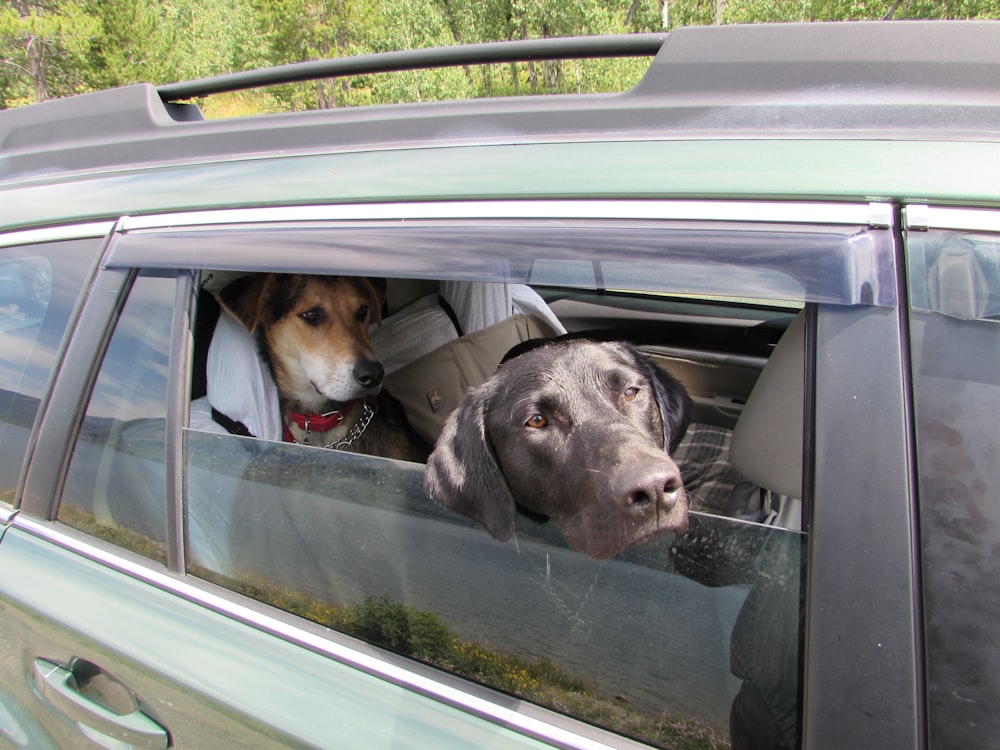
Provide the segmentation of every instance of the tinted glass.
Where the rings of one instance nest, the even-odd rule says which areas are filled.
[[[730,436],[763,365],[790,321],[805,303],[892,308],[895,302],[893,233],[864,226],[694,221],[526,221],[298,222],[135,230],[115,239],[110,265],[176,265],[178,257],[203,274],[194,350],[190,428],[184,431],[184,493],[188,571],[290,612],[527,700],[656,744],[701,747],[798,746],[803,546],[798,503],[777,494],[781,481],[760,487],[739,476],[729,461]],[[601,338],[629,339],[688,385],[696,418],[675,454],[691,501],[690,527],[598,560],[568,545],[556,524],[529,514],[518,515],[512,540],[501,543],[477,523],[432,501],[425,489],[423,464],[281,442],[292,417],[282,414],[273,381],[291,372],[262,350],[279,344],[284,354],[314,349],[294,332],[274,340],[261,323],[269,317],[316,323],[329,317],[293,302],[292,290],[309,287],[309,279],[282,286],[283,295],[237,299],[272,282],[244,278],[237,295],[226,297],[227,284],[256,272],[347,275],[356,289],[367,275],[390,276],[382,324],[369,330],[386,370],[386,383],[419,434],[433,444],[447,415],[470,388],[489,378],[511,345],[564,328]],[[800,417],[777,442],[802,457]],[[802,353],[793,347],[784,365],[800,374]],[[518,333],[484,348],[507,325]],[[232,315],[205,298],[221,294]],[[340,330],[333,350],[354,339]]]
[[[933,747],[973,747],[991,743],[1000,733],[1000,718],[994,708],[1000,700],[1000,592],[996,586],[1000,576],[1000,504],[996,489],[1000,481],[1000,460],[996,423],[1000,401],[1000,236],[982,233],[933,231],[908,234],[908,250],[911,272],[913,359],[926,617],[927,663],[931,736]]]
[[[197,247],[211,237],[215,251],[209,264],[223,261],[231,267],[257,271],[281,271],[293,267],[304,272],[361,275],[374,273],[372,257],[378,257],[377,272],[389,276],[532,284],[744,297],[768,301],[895,305],[893,252],[890,232],[859,226],[760,225],[717,222],[575,222],[569,227],[555,221],[451,222],[444,226],[418,221],[368,226],[304,223],[297,227],[224,227],[210,231],[132,231],[117,241],[111,263],[122,266],[147,265],[151,257],[176,259],[180,246]],[[188,262],[205,269],[198,259],[193,257]]]
[[[802,536],[796,532],[709,515],[692,514],[689,532],[628,551],[611,560],[595,560],[567,548],[551,525],[520,518],[514,540],[504,545],[489,537],[482,528],[432,503],[423,491],[423,466],[327,450],[188,430],[186,440],[191,571],[283,609],[540,704],[663,746],[726,747],[733,701],[759,718],[773,712],[789,737],[796,734],[799,576]],[[704,486],[693,481],[688,490],[698,496]]]
[[[756,233],[744,226],[734,233],[665,232],[647,227],[617,235],[597,224],[588,231],[481,231],[476,255],[461,250],[469,238],[447,231],[401,234],[351,230],[181,232],[145,238],[129,235],[130,253],[196,243],[229,251],[253,246],[253,262],[282,265],[270,243],[280,244],[285,264],[300,256],[329,270],[347,265],[385,255],[374,246],[396,248],[404,264],[427,263],[471,295],[504,302],[506,315],[525,311],[511,281],[532,281],[539,306],[580,326],[601,328],[601,337],[636,339],[667,368],[689,377],[699,419],[677,453],[693,509],[689,530],[599,561],[568,547],[555,525],[519,515],[513,541],[501,544],[475,523],[438,505],[425,494],[423,465],[284,443],[260,414],[226,414],[266,441],[226,433],[240,427],[209,415],[209,407],[233,403],[233,388],[259,367],[241,358],[267,338],[258,329],[256,342],[224,311],[221,330],[240,331],[246,342],[240,359],[231,347],[213,376],[212,353],[194,359],[208,362],[207,397],[198,387],[184,451],[189,572],[357,637],[583,720],[663,746],[725,747],[772,738],[792,748],[798,744],[801,569],[805,536],[794,525],[796,505],[740,478],[727,461],[730,431],[764,361],[798,306],[814,299],[845,305],[892,301],[885,268],[869,274],[851,253],[879,258],[885,234],[823,229]],[[457,327],[439,306],[437,281],[423,277],[404,281],[431,290],[372,330],[379,344],[400,324],[408,359],[385,355],[388,388],[405,405],[409,419],[432,442],[441,426],[428,415],[444,403],[441,420],[454,405],[447,388],[455,381],[474,385],[489,376],[513,341],[495,350],[456,352],[446,343],[425,353],[420,344],[448,342],[462,329],[460,344],[487,339],[494,328],[469,326],[460,308]],[[217,293],[242,272],[214,268],[203,274],[207,290]],[[278,398],[254,386],[252,403]],[[488,323],[491,316],[478,309],[473,317]]]
[[[175,279],[139,276],[135,282],[116,325],[95,384],[75,444],[59,511],[60,520],[158,559],[163,559],[165,489],[164,478],[165,420],[170,331],[176,284]]]
[[[12,501],[31,429],[71,313],[100,247],[100,241],[73,241],[18,248],[6,248],[0,251],[0,500]]]

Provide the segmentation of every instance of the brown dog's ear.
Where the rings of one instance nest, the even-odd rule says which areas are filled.
[[[357,286],[366,294],[370,296],[371,300],[371,323],[381,324],[383,308],[385,302],[387,290],[387,284],[386,279],[375,277],[356,277],[354,280]]]
[[[253,274],[239,278],[228,285],[218,294],[218,299],[222,308],[242,323],[249,332],[253,333],[260,321],[264,292],[272,278],[273,274]]]
[[[366,279],[371,286],[372,289],[380,306],[385,302],[387,293],[387,281],[385,278],[375,277],[368,277]]]
[[[425,473],[425,489],[434,500],[446,508],[478,522],[495,538],[501,541],[508,541],[515,531],[516,504],[498,464],[486,433],[485,424],[487,397],[487,386],[481,386],[467,394],[460,405],[450,416],[427,462]]]

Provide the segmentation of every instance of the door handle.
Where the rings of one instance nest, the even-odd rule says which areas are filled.
[[[138,697],[120,682],[89,661],[74,657],[67,668],[53,661],[39,657],[34,660],[33,669],[34,684],[40,696],[56,711],[70,720],[83,735],[100,747],[111,748],[133,747],[154,750],[164,750],[171,744],[168,731],[142,710]],[[95,678],[100,678],[113,689],[120,705],[111,707],[99,698],[88,695],[86,689]]]

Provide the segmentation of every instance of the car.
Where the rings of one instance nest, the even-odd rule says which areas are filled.
[[[997,417],[1000,401],[1000,25],[988,22],[883,22],[696,27],[656,34],[419,50],[84,94],[0,113],[0,747],[715,748],[991,748],[1000,734],[1000,520]],[[689,500],[688,526],[599,560],[573,548],[538,514],[520,514],[506,543],[426,495],[423,463],[287,442],[259,426],[275,415],[260,389],[269,372],[251,335],[218,303],[223,288],[256,273],[386,279],[370,341],[411,424],[431,444],[467,390],[484,382],[515,343],[558,334],[628,342],[686,386],[694,417],[676,454]],[[609,56],[650,56],[643,79],[628,92],[415,103],[204,121],[193,98],[293,80],[440,65]],[[211,410],[255,427],[236,435]]]

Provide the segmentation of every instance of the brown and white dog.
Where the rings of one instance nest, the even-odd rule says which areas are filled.
[[[257,338],[259,352],[268,364],[277,388],[287,441],[414,461],[425,461],[429,449],[411,428],[399,403],[382,389],[384,368],[372,349],[368,333],[370,324],[380,322],[386,283],[384,279],[273,273],[248,275],[230,283],[219,295],[220,304]]]

